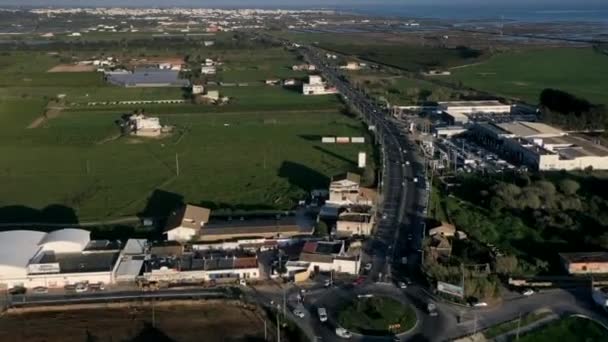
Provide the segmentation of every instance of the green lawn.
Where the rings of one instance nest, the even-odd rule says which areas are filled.
[[[519,337],[519,341],[524,342],[543,342],[566,341],[573,341],[596,342],[608,341],[608,331],[600,325],[590,320],[574,317],[570,317],[549,324],[539,329]]]
[[[538,103],[540,92],[546,88],[555,88],[572,93],[595,103],[608,104],[608,56],[594,51],[590,48],[553,48],[546,49],[515,51],[497,55],[482,63],[452,70],[451,80],[460,81],[465,85],[480,90],[490,92],[509,97],[518,98],[533,104]]]
[[[373,297],[367,298],[357,299],[342,309],[338,315],[338,320],[341,326],[348,330],[366,335],[388,335],[407,331],[414,327],[416,323],[416,316],[414,311],[411,307],[402,305],[401,303],[393,299],[385,297]],[[390,326],[396,326],[392,330]]]
[[[552,313],[549,312],[542,313],[533,313],[523,316],[520,322],[518,319],[502,323],[495,326],[489,328],[482,332],[486,339],[491,339],[517,329],[518,326],[522,328],[527,326],[546,317]]]

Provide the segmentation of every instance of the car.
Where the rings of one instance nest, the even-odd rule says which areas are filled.
[[[247,283],[245,279],[240,279],[239,281],[239,285],[242,286],[247,286]]]
[[[416,177],[414,177],[413,180],[414,183],[418,183],[418,178]]]
[[[330,287],[332,285],[332,281],[329,279],[328,279],[324,281],[324,287]]]
[[[404,163],[409,166],[411,164],[409,163],[411,162],[407,161]]]
[[[372,269],[372,263],[366,263],[364,267],[364,270],[369,271]]]
[[[412,283],[411,279],[406,277],[404,280],[407,285],[411,285]]]
[[[88,284],[84,283],[78,283],[80,284],[76,284],[75,288],[75,292],[80,293],[87,292],[88,290]]]
[[[489,305],[485,302],[477,302],[473,304],[473,307],[486,307]]]
[[[337,336],[342,337],[340,338],[350,339],[352,336],[352,334],[347,330],[341,327],[337,327],[335,330]]]
[[[530,296],[534,294],[536,292],[532,289],[528,289],[524,291],[521,293],[525,296]]]
[[[38,294],[44,294],[48,293],[48,289],[47,287],[39,286],[38,287],[34,287],[32,290],[33,293]]]
[[[372,294],[360,294],[356,296],[360,299],[363,298],[372,298],[375,296]]]
[[[321,322],[326,322],[328,318],[327,316],[327,312],[325,308],[321,307],[317,309],[317,311],[320,323]]]
[[[293,313],[296,317],[303,318],[305,317],[305,313],[302,310],[296,309],[293,312]]]
[[[401,281],[398,284],[399,288],[401,289],[405,289],[407,288],[407,284],[405,282]]]
[[[407,239],[411,241],[413,239],[413,235],[410,233],[407,235]]]

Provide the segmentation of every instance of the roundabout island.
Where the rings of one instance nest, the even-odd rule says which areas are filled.
[[[408,304],[402,303],[395,299],[383,296],[370,296],[368,297],[358,297],[347,303],[337,312],[337,318],[340,326],[354,333],[371,336],[384,336],[397,335],[408,331],[415,327],[417,320],[416,314],[413,308]]]

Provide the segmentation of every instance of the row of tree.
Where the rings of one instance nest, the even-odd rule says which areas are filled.
[[[585,100],[563,91],[554,89],[546,89],[541,92],[540,99],[542,118],[547,123],[554,124],[567,129],[583,130],[594,129],[605,129],[608,125],[608,109],[603,105],[595,105]]]

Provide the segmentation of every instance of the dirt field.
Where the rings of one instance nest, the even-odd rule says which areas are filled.
[[[256,312],[223,301],[213,303],[187,304],[171,302],[167,303],[160,302],[155,305],[154,312],[155,325],[152,326],[153,314],[151,305],[122,304],[125,307],[118,307],[99,309],[77,309],[58,311],[15,313],[7,314],[0,319],[0,341],[80,342],[85,341],[202,341],[262,341],[264,337],[263,324]]]
[[[47,72],[52,72],[50,73],[57,72],[91,72],[96,70],[96,67],[92,65],[84,65],[64,64],[60,64],[48,70]]]

